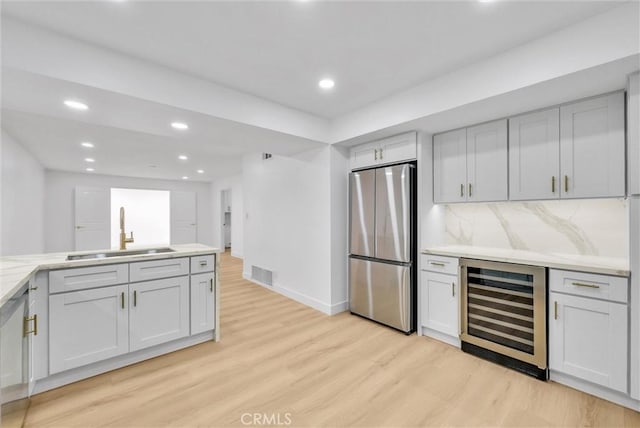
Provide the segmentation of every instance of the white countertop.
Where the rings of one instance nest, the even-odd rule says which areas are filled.
[[[454,245],[428,248],[421,250],[422,254],[428,254],[457,257],[462,257],[512,263],[518,263],[560,269],[610,275],[629,277],[630,275],[628,258],[615,258],[595,256],[575,255],[555,253],[542,253],[519,250],[484,247]]]
[[[51,253],[9,256],[0,257],[0,306],[10,299],[37,271],[55,269],[87,266],[173,258],[207,254],[219,253],[223,250],[200,244],[169,245],[174,252],[121,256],[97,259],[74,260],[70,261],[66,260],[68,255],[93,253],[99,252],[117,253],[117,250],[106,250],[71,252]],[[132,248],[131,250],[143,250],[147,248]]]

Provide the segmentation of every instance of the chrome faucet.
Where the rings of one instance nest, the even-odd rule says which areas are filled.
[[[131,234],[130,238],[126,238],[125,227],[125,211],[124,207],[120,207],[120,250],[126,250],[126,244],[129,243],[133,243],[134,241],[133,232],[131,232]]]

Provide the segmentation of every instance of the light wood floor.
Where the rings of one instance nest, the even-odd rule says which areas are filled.
[[[241,261],[226,254],[222,258],[221,281],[221,342],[203,344],[34,396],[25,426],[87,427],[92,426],[138,427],[167,426],[243,426],[242,414],[266,414],[283,424],[291,419],[291,426],[597,426],[640,426],[640,414],[555,383],[545,383],[466,354],[452,347],[424,337],[407,336],[346,313],[330,317],[241,279]]]

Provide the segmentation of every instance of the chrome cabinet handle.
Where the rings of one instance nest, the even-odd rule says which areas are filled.
[[[552,176],[551,179],[551,185],[552,193],[555,193],[555,176]]]
[[[201,261],[200,262],[200,266],[205,266],[207,265],[207,261],[203,261],[205,260]]]
[[[597,289],[601,287],[600,286],[596,284],[590,284],[578,282],[572,282],[572,285],[581,287],[585,287]]]

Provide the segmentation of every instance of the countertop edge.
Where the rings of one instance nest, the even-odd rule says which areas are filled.
[[[422,249],[419,253],[429,255],[427,254],[452,257],[476,259],[500,262],[523,264],[527,265],[582,272],[589,273],[624,277],[629,278],[631,273],[630,270],[620,269],[613,267],[596,266],[577,263],[563,262],[552,262],[545,260],[538,260],[515,257],[488,255],[482,255],[453,250],[439,249]]]
[[[0,290],[0,308],[6,303],[34,276],[40,271],[45,270],[61,269],[113,264],[138,262],[196,256],[218,254],[224,252],[221,249],[212,247],[199,249],[189,249],[181,250],[178,245],[168,247],[176,250],[174,252],[168,253],[127,255],[101,259],[75,260],[63,260],[52,262],[44,262],[42,263],[34,262],[32,266],[30,263],[24,263],[25,272],[29,268],[29,272],[23,274],[22,278],[6,290]],[[0,257],[8,259],[13,258],[28,257],[29,255],[24,256],[8,256]],[[60,253],[51,253],[51,257],[57,257]],[[65,254],[75,254],[83,252],[70,252]],[[46,256],[46,253],[31,256]],[[3,273],[0,268],[0,275]]]

